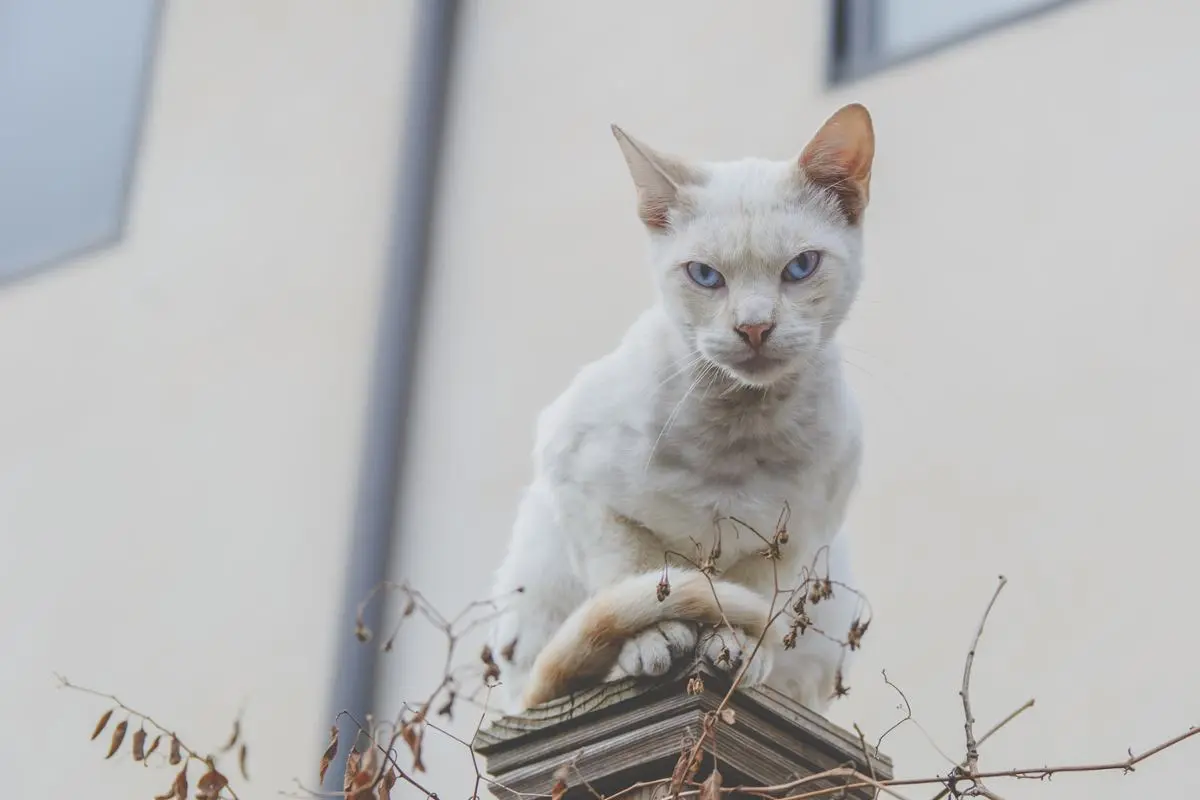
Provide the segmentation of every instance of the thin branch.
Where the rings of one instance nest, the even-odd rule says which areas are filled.
[[[878,777],[875,770],[874,761],[869,751],[864,734],[856,722],[853,727],[858,737],[860,746],[872,781],[878,782]],[[873,800],[879,796],[880,789],[878,787],[872,795]]]
[[[1142,762],[1200,733],[1198,726],[1123,760],[1087,765],[1046,766],[987,772],[978,770],[980,746],[1035,704],[1032,698],[976,738],[970,692],[974,660],[990,613],[1007,581],[1002,575],[979,623],[965,660],[960,695],[964,711],[965,757],[948,776],[880,780],[875,763],[885,738],[906,721],[918,726],[907,697],[883,672],[884,681],[901,697],[905,716],[881,734],[872,753],[861,728],[854,726],[865,761],[865,772],[849,763],[774,786],[719,786],[720,795],[747,794],[775,800],[801,800],[839,795],[851,790],[872,789],[875,799],[882,795],[905,800],[897,789],[910,786],[942,786],[935,800],[941,800],[948,795],[999,798],[982,783],[986,779],[1045,779],[1058,773],[1131,772]],[[360,617],[372,598],[381,591],[396,590],[407,599],[402,619],[416,611],[442,633],[446,641],[443,678],[425,700],[415,705],[404,704],[393,723],[378,725],[369,716],[365,725],[344,713],[384,756],[377,775],[374,766],[360,768],[373,774],[374,781],[365,789],[374,789],[384,778],[384,771],[395,771],[387,780],[402,780],[430,799],[438,796],[397,763],[397,742],[402,738],[413,752],[415,771],[420,771],[421,744],[427,727],[470,749],[475,778],[472,800],[479,800],[482,785],[504,787],[486,776],[470,743],[432,722],[429,713],[439,699],[448,696],[441,712],[447,714],[463,689],[453,659],[464,635],[490,617],[487,611],[495,609],[495,600],[472,602],[451,619],[440,614],[423,595],[402,584],[386,583],[376,587],[360,607]],[[745,527],[768,545],[762,554],[772,560],[774,589],[766,625],[748,654],[743,644],[743,660],[715,710],[704,715],[699,738],[685,742],[681,749],[685,765],[697,764],[711,741],[714,759],[718,724],[734,720],[727,707],[776,622],[790,610],[793,599],[798,609],[831,596],[832,587],[852,592],[870,607],[863,594],[819,572],[820,549],[810,565],[800,566],[798,587],[786,591],[780,587],[779,565],[790,561],[780,556],[787,539],[785,511],[772,537],[765,537],[740,520],[731,520],[736,526]],[[61,685],[108,700],[148,726],[174,738],[174,733],[152,718],[124,704],[113,695],[78,686],[59,676]],[[697,783],[690,774],[673,788],[673,797],[692,799],[717,787]],[[678,553],[671,554],[697,567],[712,581],[720,546],[720,527],[714,552],[701,556],[699,565]],[[608,796],[612,800],[642,789],[672,785],[672,778],[641,782]],[[486,718],[489,698],[485,695],[475,731],[476,738]],[[180,743],[189,760],[210,763],[208,758]],[[844,645],[850,645],[809,624],[806,629]],[[489,668],[484,677],[495,677],[495,665],[485,651],[483,661]],[[346,797],[346,792],[321,793],[304,790],[314,797]],[[507,791],[524,798],[543,798],[550,794]],[[231,788],[224,787],[229,797],[239,800]],[[858,642],[852,629],[849,639]],[[484,679],[484,692],[491,685]]]
[[[974,790],[978,793],[996,800],[978,779],[978,763],[979,759],[978,744],[974,732],[974,720],[970,699],[970,681],[975,655],[988,618],[1000,593],[1007,583],[1007,579],[1001,575],[997,586],[984,612],[965,660],[960,696],[962,701],[964,716],[964,727],[966,743],[966,771],[975,784]]]
[[[980,737],[977,744],[981,746],[994,734],[1000,730],[1025,711],[1034,706],[1035,700],[1031,698],[996,724]],[[944,788],[930,800],[941,800],[950,793],[950,788]],[[956,765],[958,769],[966,769],[966,764],[964,762]]]
[[[171,737],[173,741],[177,743],[179,748],[189,759],[212,767],[212,761],[186,745],[177,735],[175,731],[166,727],[150,716],[126,704],[113,694],[100,691],[79,685],[72,682],[63,675],[54,672],[55,678],[60,682],[60,688],[65,688],[104,699],[109,701],[133,717],[140,719],[143,723],[148,724],[162,735]],[[240,800],[235,791],[227,783],[222,790],[228,793],[232,800]]]

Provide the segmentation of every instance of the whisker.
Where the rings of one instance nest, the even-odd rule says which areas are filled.
[[[674,421],[677,415],[682,408],[685,402],[706,374],[711,363],[710,361],[693,381],[675,406],[665,422],[648,455],[644,467],[644,471],[648,471],[653,456],[656,451],[658,445]]]
[[[673,366],[678,365],[680,360],[684,363],[668,375],[656,385],[657,389],[674,378],[694,367],[703,358],[699,351],[694,351],[670,365]]]

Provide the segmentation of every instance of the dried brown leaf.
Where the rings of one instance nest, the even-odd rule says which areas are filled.
[[[393,767],[383,777],[377,788],[377,796],[378,800],[390,800],[391,796],[391,791],[395,784],[398,776]]]
[[[135,761],[142,761],[145,757],[145,751],[144,747],[147,734],[144,728],[141,728],[134,733],[132,741],[132,756]]]
[[[163,736],[159,733],[151,743],[150,747],[144,752],[143,760],[147,759],[156,751],[160,744]]]
[[[555,782],[551,790],[551,800],[562,800],[568,788],[567,778],[569,775],[569,766],[564,764],[557,769],[554,775]]]
[[[495,661],[491,647],[485,644],[482,649],[480,657],[485,666],[484,679],[485,685],[492,686],[499,678],[501,673],[499,667]]]
[[[196,800],[217,800],[220,793],[228,783],[228,779],[213,767],[210,762],[209,769],[200,778],[197,783]]]
[[[154,800],[173,800],[176,796],[176,792],[174,782],[165,794],[157,795],[154,798]]]
[[[852,623],[847,636],[847,643],[851,651],[860,649],[862,638],[866,633],[870,623],[870,619],[865,622],[855,619]]]
[[[123,720],[118,723],[113,732],[109,750],[105,759],[112,757],[119,749],[126,735],[128,724],[128,720]]]
[[[343,785],[343,791],[349,792],[356,778],[360,772],[360,764],[362,757],[362,753],[353,749],[348,753],[344,768]]]
[[[515,638],[502,648],[501,653],[502,658],[511,663],[514,660],[515,648],[518,642],[518,638]]]
[[[435,712],[440,716],[444,716],[452,720],[453,709],[456,698],[456,694],[453,690],[449,690],[446,702]]]
[[[246,744],[242,743],[239,748],[238,759],[239,770],[242,776],[245,780],[249,780],[247,765],[248,750]]]
[[[174,797],[178,800],[186,800],[188,791],[187,765],[185,765],[176,776],[173,786]]]
[[[360,765],[360,772],[366,774],[370,779],[373,782],[380,768],[379,759],[379,750],[373,740],[363,755]]]
[[[839,699],[848,695],[850,691],[849,687],[844,684],[842,670],[839,668],[836,673],[835,678],[835,686],[834,693],[835,697]]]
[[[241,732],[240,719],[235,719],[229,740],[225,744],[221,749],[221,752],[226,752],[232,749],[239,741]]]
[[[720,800],[722,783],[723,781],[721,773],[715,767],[707,779],[702,783],[699,794],[698,800]]]
[[[413,765],[412,769],[417,772],[424,772],[425,769],[421,757],[424,733],[424,727],[418,725],[415,720],[404,724],[401,729],[401,736],[403,740],[410,749],[413,755]]]
[[[370,800],[378,762],[373,744],[362,756],[356,772],[344,788],[350,800]]]
[[[110,709],[104,713],[97,722],[93,732],[91,736],[91,740],[95,740],[105,728],[113,715],[115,709]]]
[[[176,736],[172,734],[168,762],[172,765],[177,765],[182,761],[181,744]]]
[[[338,730],[336,726],[331,726],[331,732],[330,741],[321,759],[319,774],[319,782],[323,783],[325,775],[331,763],[336,756],[338,749]]]
[[[670,797],[677,797],[685,782],[691,779],[699,768],[699,758],[693,756],[690,748],[685,747],[680,756],[673,770],[669,788]]]

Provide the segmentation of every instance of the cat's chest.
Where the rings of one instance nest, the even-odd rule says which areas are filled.
[[[680,439],[659,443],[647,460],[641,476],[630,475],[622,502],[630,512],[675,547],[686,547],[689,553],[697,541],[703,546],[721,536],[723,550],[746,552],[763,547],[759,535],[769,539],[783,519],[793,527],[820,526],[827,500],[827,477],[817,463],[792,443],[768,439],[742,442],[716,450],[699,441]]]

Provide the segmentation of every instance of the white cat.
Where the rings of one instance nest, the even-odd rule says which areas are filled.
[[[635,322],[615,351],[586,367],[539,418],[532,480],[519,506],[509,550],[496,576],[495,595],[506,608],[489,631],[511,712],[551,699],[610,675],[659,675],[697,650],[721,669],[737,669],[766,623],[777,587],[791,587],[814,561],[834,579],[851,583],[845,535],[839,535],[862,455],[860,425],[834,336],[854,301],[862,275],[862,217],[868,201],[875,134],[866,108],[854,103],[834,113],[795,160],[693,163],[656,152],[613,126],[638,191],[638,213],[648,232],[657,302]],[[845,648],[809,629],[790,650],[784,648],[785,617],[769,633],[743,675],[743,687],[765,682],[821,713],[827,711]],[[859,609],[855,594],[838,588],[833,597],[807,609],[815,626],[843,639]],[[669,592],[659,591],[668,550],[699,561],[720,538],[714,581],[693,567],[673,566],[667,571]],[[790,509],[787,541],[776,561],[761,555],[785,507]]]

